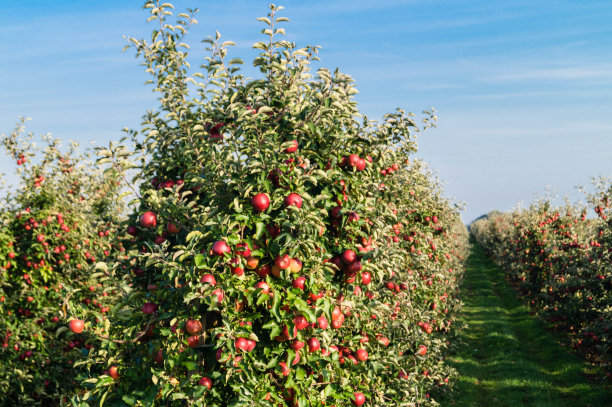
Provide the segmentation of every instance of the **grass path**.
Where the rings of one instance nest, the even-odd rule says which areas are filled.
[[[457,353],[448,360],[460,373],[454,392],[441,401],[442,406],[497,407],[511,406],[564,407],[587,407],[612,406],[612,386],[601,381],[594,383],[588,379],[589,365],[560,345],[546,330],[542,321],[530,315],[505,280],[501,271],[485,255],[480,247],[474,244],[462,288],[462,299],[465,303],[462,318],[469,326],[459,334],[462,342]]]

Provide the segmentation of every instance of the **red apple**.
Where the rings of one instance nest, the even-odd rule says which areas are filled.
[[[269,294],[270,290],[270,286],[265,282],[262,281],[255,284],[255,288],[258,289],[260,289],[263,293],[268,294]]]
[[[84,331],[84,321],[79,319],[72,319],[69,323],[69,328],[73,333],[77,333],[78,334]]]
[[[293,318],[293,320],[295,326],[298,330],[302,330],[308,327],[310,325],[309,324],[305,317],[301,315],[299,315]]]
[[[153,358],[154,363],[158,364],[162,364],[164,360],[163,350],[161,349],[160,349],[155,352],[154,351]]]
[[[292,286],[301,290],[304,290],[305,285],[306,281],[306,277],[299,277],[294,280],[293,281]]]
[[[223,291],[222,291],[219,289],[215,289],[212,293],[213,296],[214,294],[217,298],[217,302],[220,303],[223,301],[224,295]]]
[[[169,222],[167,225],[167,232],[170,234],[174,235],[179,233],[180,229],[179,225],[178,227],[174,222]]]
[[[357,258],[356,254],[353,250],[347,249],[342,254],[342,260],[345,264],[349,264],[355,261]]]
[[[235,253],[240,256],[247,257],[249,257],[251,255],[251,251],[247,244],[245,243],[240,243],[236,245]]]
[[[225,241],[221,240],[214,242],[212,249],[213,254],[218,256],[222,256],[226,253],[230,253],[231,251],[230,247],[228,245]]]
[[[366,361],[368,358],[368,352],[364,349],[358,349],[356,352],[356,358],[360,361]]]
[[[318,339],[313,337],[314,338],[310,338],[307,342],[310,354],[311,353],[313,353],[320,349],[320,343]]]
[[[116,366],[111,366],[109,369],[109,375],[115,380],[117,380],[119,378],[118,369]]]
[[[141,226],[147,228],[152,228],[156,226],[157,224],[157,215],[153,212],[149,211],[144,213],[140,216],[139,221]]]
[[[357,154],[350,154],[348,158],[348,162],[350,166],[355,167],[358,165],[360,158]]]
[[[290,369],[285,362],[281,362],[278,364],[281,368],[281,372],[284,376],[288,376],[290,372]]]
[[[301,208],[302,204],[302,198],[296,193],[291,193],[291,194],[286,197],[285,196],[284,203],[285,207],[294,206],[298,207],[296,208]]]
[[[268,275],[269,275],[271,271],[271,267],[268,265],[263,265],[262,267],[256,270],[257,275],[264,278]]]
[[[353,275],[362,270],[362,265],[360,261],[356,260],[346,265],[345,270],[346,274]]]
[[[249,343],[249,339],[241,337],[236,339],[235,344],[236,349],[237,349],[241,350],[248,353],[250,348],[252,350],[251,346],[253,346]]]
[[[292,140],[292,142],[293,144],[289,147],[285,149],[285,153],[292,153],[296,152],[298,148],[298,144],[297,140]]]
[[[213,285],[213,286],[216,285],[216,281],[215,277],[211,274],[206,274],[201,277],[201,283],[207,283]]]
[[[296,351],[296,352],[303,348],[305,344],[305,343],[298,340],[294,340],[291,344],[291,346],[292,350]]]
[[[258,212],[263,212],[268,208],[270,204],[270,200],[267,194],[263,193],[259,193],[251,199],[251,203],[254,209]]]
[[[279,267],[281,269],[285,269],[289,268],[291,264],[291,260],[289,256],[285,254],[285,255],[280,256],[280,255],[277,256],[275,260],[275,265]]]
[[[150,314],[154,313],[158,310],[158,306],[154,303],[145,303],[142,307],[142,312],[145,314]]]
[[[193,348],[198,347],[200,342],[200,336],[198,335],[192,335],[187,338],[188,347]]]
[[[370,284],[371,280],[371,274],[368,272],[364,272],[361,274],[362,282],[365,286],[366,285]]]
[[[326,320],[325,316],[322,316],[317,319],[318,327],[321,329],[328,329],[329,325],[328,324],[327,318]]]
[[[356,406],[362,406],[365,402],[366,401],[365,397],[362,393],[358,392],[356,392],[354,393],[354,397],[353,404]]]
[[[188,333],[192,335],[196,335],[201,333],[203,328],[201,322],[198,320],[188,320],[185,325],[185,328]]]
[[[212,387],[212,381],[210,378],[206,377],[202,377],[199,381],[198,384],[204,386],[205,386],[209,389],[213,388]]]

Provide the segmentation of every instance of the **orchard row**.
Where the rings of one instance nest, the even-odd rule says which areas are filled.
[[[99,150],[97,165],[79,165],[76,158],[56,153],[52,144],[38,165],[18,131],[5,142],[20,169],[24,187],[5,210],[4,273],[2,327],[6,334],[1,369],[8,400],[16,404],[49,405],[71,401],[74,405],[199,406],[359,406],[436,405],[435,396],[450,386],[454,372],[445,362],[459,305],[457,293],[467,246],[467,235],[456,206],[443,197],[436,180],[422,162],[409,158],[416,150],[416,136],[436,121],[430,112],[420,127],[413,115],[398,110],[377,123],[361,116],[353,96],[357,92],[350,76],[320,68],[314,75],[309,64],[317,59],[318,47],[299,48],[283,39],[281,8],[273,6],[263,21],[265,39],[253,46],[261,52],[252,63],[261,71],[260,79],[250,80],[240,74],[241,60],[228,58],[230,42],[221,42],[219,34],[204,41],[209,52],[201,72],[192,73],[182,40],[193,20],[192,12],[178,14],[172,24],[172,6],[150,1],[144,6],[157,26],[150,41],[129,39],[150,74],[161,104],[144,116],[141,131],[130,131],[122,142]],[[119,195],[125,188],[133,198],[129,214]]]
[[[610,368],[612,357],[610,346],[612,339],[612,315],[610,307],[612,296],[612,231],[610,202],[612,190],[609,185],[604,183],[588,199],[596,214],[595,218],[587,218],[587,207],[567,204],[561,207],[554,207],[548,199],[536,202],[527,209],[510,213],[493,213],[473,223],[470,228],[471,233],[503,269],[529,301],[530,305],[557,329],[567,334],[573,346],[590,360],[603,366],[607,373],[608,379],[612,379]]]

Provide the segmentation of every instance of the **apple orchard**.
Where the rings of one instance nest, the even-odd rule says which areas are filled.
[[[194,21],[194,11],[176,12],[171,5],[150,1],[145,4],[153,30],[150,40],[128,39],[151,79],[159,104],[142,117],[142,129],[129,131],[121,141],[98,150],[95,164],[73,144],[65,153],[56,140],[47,140],[44,150],[35,150],[21,123],[10,136],[3,136],[4,147],[17,164],[20,184],[3,202],[0,262],[0,333],[3,337],[0,368],[0,389],[6,405],[154,406],[428,406],[451,385],[455,372],[444,361],[453,343],[456,314],[460,306],[457,294],[467,248],[467,232],[457,206],[446,198],[425,164],[410,157],[416,150],[416,137],[437,120],[431,111],[421,121],[400,109],[375,122],[363,117],[353,97],[357,92],[350,75],[324,69],[310,70],[319,48],[311,46],[301,48],[283,38],[286,19],[273,4],[263,22],[262,40],[253,46],[260,53],[252,62],[261,74],[254,80],[241,75],[242,60],[229,57],[232,42],[223,42],[219,34],[204,40],[209,54],[199,71],[192,71],[184,38]]]

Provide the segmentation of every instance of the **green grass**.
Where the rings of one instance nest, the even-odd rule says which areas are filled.
[[[461,345],[457,352],[449,359],[449,363],[459,371],[459,377],[453,392],[440,401],[443,406],[485,406],[489,407],[520,406],[557,407],[567,406],[578,407],[612,406],[612,386],[599,378],[596,382],[589,379],[590,365],[559,344],[547,330],[543,321],[530,315],[526,306],[522,305],[515,292],[506,282],[501,270],[488,259],[481,248],[474,244],[462,288],[462,299],[465,304],[461,319],[469,326],[460,333]]]

